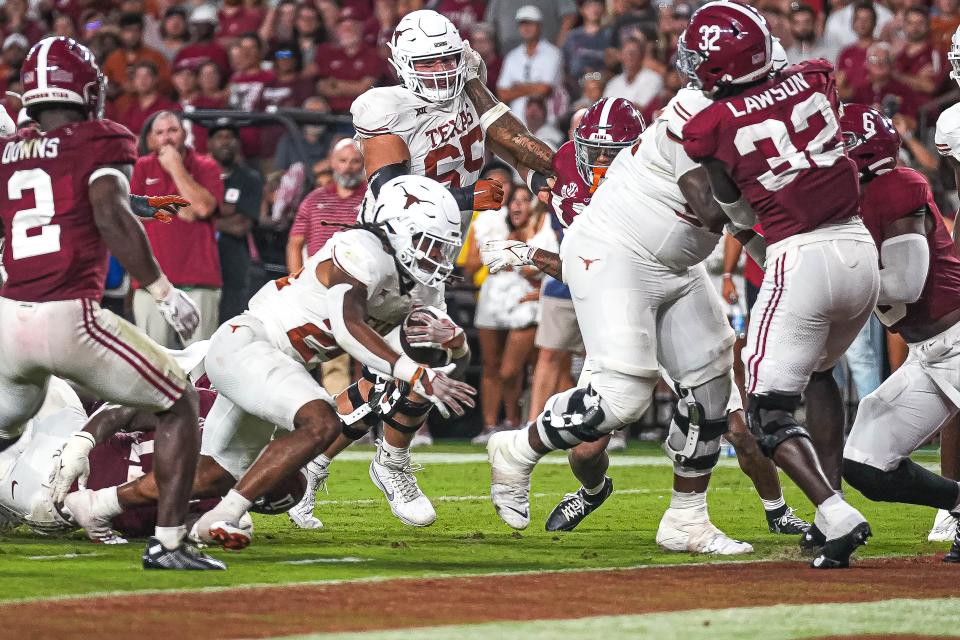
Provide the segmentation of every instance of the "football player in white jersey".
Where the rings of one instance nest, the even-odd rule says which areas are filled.
[[[201,452],[239,480],[233,489],[196,523],[200,540],[240,549],[250,542],[250,534],[238,521],[258,497],[325,450],[341,432],[343,424],[332,399],[309,373],[318,364],[344,352],[410,393],[403,403],[398,394],[384,394],[402,405],[401,410],[425,417],[430,402],[445,415],[462,413],[473,404],[473,389],[438,370],[424,367],[385,341],[384,336],[403,322],[414,306],[442,305],[442,283],[451,274],[461,241],[459,211],[452,195],[440,183],[418,176],[400,176],[384,186],[374,206],[372,220],[337,234],[295,274],[267,284],[250,300],[248,311],[226,322],[212,337],[205,361],[206,373],[219,395],[205,423]],[[408,452],[390,445],[389,435],[371,466],[371,476],[393,503],[399,491],[416,491],[400,481],[411,475]]]
[[[664,448],[674,462],[675,481],[672,501],[658,528],[657,541],[664,549],[719,554],[750,553],[751,545],[728,538],[709,521],[705,491],[719,455],[719,439],[727,430],[727,413],[741,408],[731,381],[733,334],[701,263],[718,243],[724,216],[712,197],[705,171],[687,157],[679,143],[684,122],[711,103],[699,90],[682,89],[643,135],[639,144],[619,152],[584,212],[575,218],[558,254],[549,254],[512,241],[488,242],[481,254],[492,272],[509,265],[532,264],[569,283],[592,371],[588,384],[553,396],[535,423],[520,431],[495,434],[487,445],[492,467],[491,496],[500,518],[518,530],[528,526],[530,473],[538,460],[552,449],[570,449],[583,442],[591,442],[638,419],[647,408],[662,367],[675,382],[680,401]],[[748,232],[740,236],[756,254],[764,246]]]
[[[935,142],[938,152],[945,157],[952,168],[957,179],[956,183],[960,186],[960,103],[956,103],[941,113],[936,123]],[[941,474],[957,480],[960,469],[960,418],[954,418],[941,429]],[[928,541],[950,541],[954,539],[959,521],[946,510],[938,510],[934,525],[928,536]],[[950,77],[960,84],[960,27],[952,37],[951,48],[947,55],[951,68]],[[960,224],[954,221],[953,236],[955,243],[960,243]]]
[[[482,61],[461,38],[453,22],[435,11],[419,9],[404,16],[398,24],[388,45],[391,51],[390,62],[402,83],[396,86],[372,88],[357,98],[351,106],[354,126],[361,143],[370,191],[361,210],[368,212],[370,203],[377,197],[381,186],[395,177],[406,174],[422,175],[447,185],[463,214],[464,233],[474,210],[500,209],[504,192],[496,180],[478,180],[487,147],[506,159],[526,176],[528,167],[549,176],[551,151],[547,145],[529,135],[524,125],[511,114],[507,106],[494,99],[481,80],[485,72]],[[481,109],[475,106],[478,97],[485,102]]]

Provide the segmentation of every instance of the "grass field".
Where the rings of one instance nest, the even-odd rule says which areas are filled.
[[[562,495],[577,487],[562,456],[554,455],[538,467],[533,478],[532,523],[528,531],[514,532],[499,521],[487,497],[489,474],[482,448],[461,444],[440,445],[414,456],[426,466],[419,476],[422,488],[434,501],[438,514],[437,523],[426,529],[407,528],[394,518],[366,472],[372,448],[353,449],[332,465],[328,494],[320,494],[317,514],[326,525],[319,531],[299,531],[284,517],[255,517],[255,544],[242,552],[213,552],[229,563],[229,571],[194,574],[174,572],[143,572],[138,565],[142,540],[119,546],[92,545],[78,534],[65,539],[44,538],[20,529],[2,532],[0,547],[0,600],[14,602],[85,594],[297,583],[496,574],[704,563],[703,556],[664,553],[653,543],[656,527],[670,497],[670,469],[663,455],[652,446],[633,444],[627,453],[614,455],[611,472],[616,489],[610,500],[575,532],[554,535],[543,530],[543,520]],[[708,500],[713,521],[731,536],[751,542],[757,551],[746,560],[792,561],[798,570],[831,579],[836,572],[826,574],[805,569],[794,538],[768,534],[761,505],[749,482],[732,459],[723,459],[712,484]],[[872,521],[875,537],[856,557],[927,556],[945,551],[945,545],[925,542],[933,514],[930,509],[872,503],[853,493],[849,499]],[[809,520],[813,511],[794,486],[783,477],[786,500]],[[623,630],[645,624],[663,625],[663,621],[624,620]],[[920,461],[934,463],[935,454],[920,452]],[[958,576],[951,566],[933,568]],[[692,610],[704,604],[695,600],[687,604]],[[606,625],[615,631],[619,623],[614,620]],[[432,637],[468,637],[460,633]]]

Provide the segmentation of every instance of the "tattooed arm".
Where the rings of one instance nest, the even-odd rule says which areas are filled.
[[[499,156],[503,152],[504,159],[511,163],[520,172],[522,167],[532,169],[546,176],[553,175],[551,164],[554,153],[546,144],[531,134],[524,124],[511,113],[504,106],[477,77],[466,82],[465,91],[480,116],[481,125],[485,128],[489,145]]]
[[[562,264],[559,254],[530,246],[523,242],[515,240],[491,240],[484,243],[480,248],[480,256],[482,261],[489,269],[491,273],[496,273],[504,269],[525,266],[534,266],[544,273],[558,280],[562,280]]]
[[[536,249],[533,254],[532,259],[533,265],[537,267],[543,273],[556,279],[562,281],[562,263],[559,254],[541,249]]]

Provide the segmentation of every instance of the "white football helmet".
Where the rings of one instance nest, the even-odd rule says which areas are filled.
[[[385,232],[399,264],[416,281],[427,286],[437,286],[447,279],[454,269],[454,263],[462,244],[460,209],[448,188],[433,180],[422,176],[406,175],[392,179],[381,188],[369,222],[382,228]]]
[[[960,83],[960,26],[952,36],[950,51],[947,54],[947,58],[952,68],[950,75],[950,78]]]
[[[392,54],[390,62],[405,87],[415,94],[431,102],[446,102],[458,96],[463,90],[466,79],[466,64],[463,53],[464,47],[463,41],[457,29],[449,19],[432,10],[418,10],[408,14],[401,19],[388,45]],[[415,67],[415,62],[422,62],[455,55],[456,67],[450,70],[436,71],[418,71]]]

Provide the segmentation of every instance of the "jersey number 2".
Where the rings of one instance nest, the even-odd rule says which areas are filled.
[[[22,200],[25,191],[33,190],[35,201],[35,208],[18,210],[12,219],[12,236],[10,240],[10,247],[13,260],[28,258],[57,252],[61,250],[60,237],[61,230],[60,225],[50,224],[55,214],[54,199],[51,177],[42,169],[18,170],[8,180],[8,196],[11,201]],[[28,236],[28,231],[40,228],[40,232]]]
[[[809,141],[803,149],[798,149],[794,144],[786,123],[774,118],[741,128],[735,136],[735,145],[740,155],[744,156],[756,151],[760,141],[771,140],[778,154],[767,159],[770,170],[758,176],[757,181],[770,192],[779,191],[797,178],[799,172],[814,166],[824,168],[832,166],[843,156],[842,146],[838,144],[830,149],[826,149],[827,143],[834,141],[839,130],[839,124],[827,97],[821,93],[815,93],[793,108],[790,119],[794,133],[801,133],[811,126],[810,120],[818,113],[824,118],[825,125],[814,138]]]

